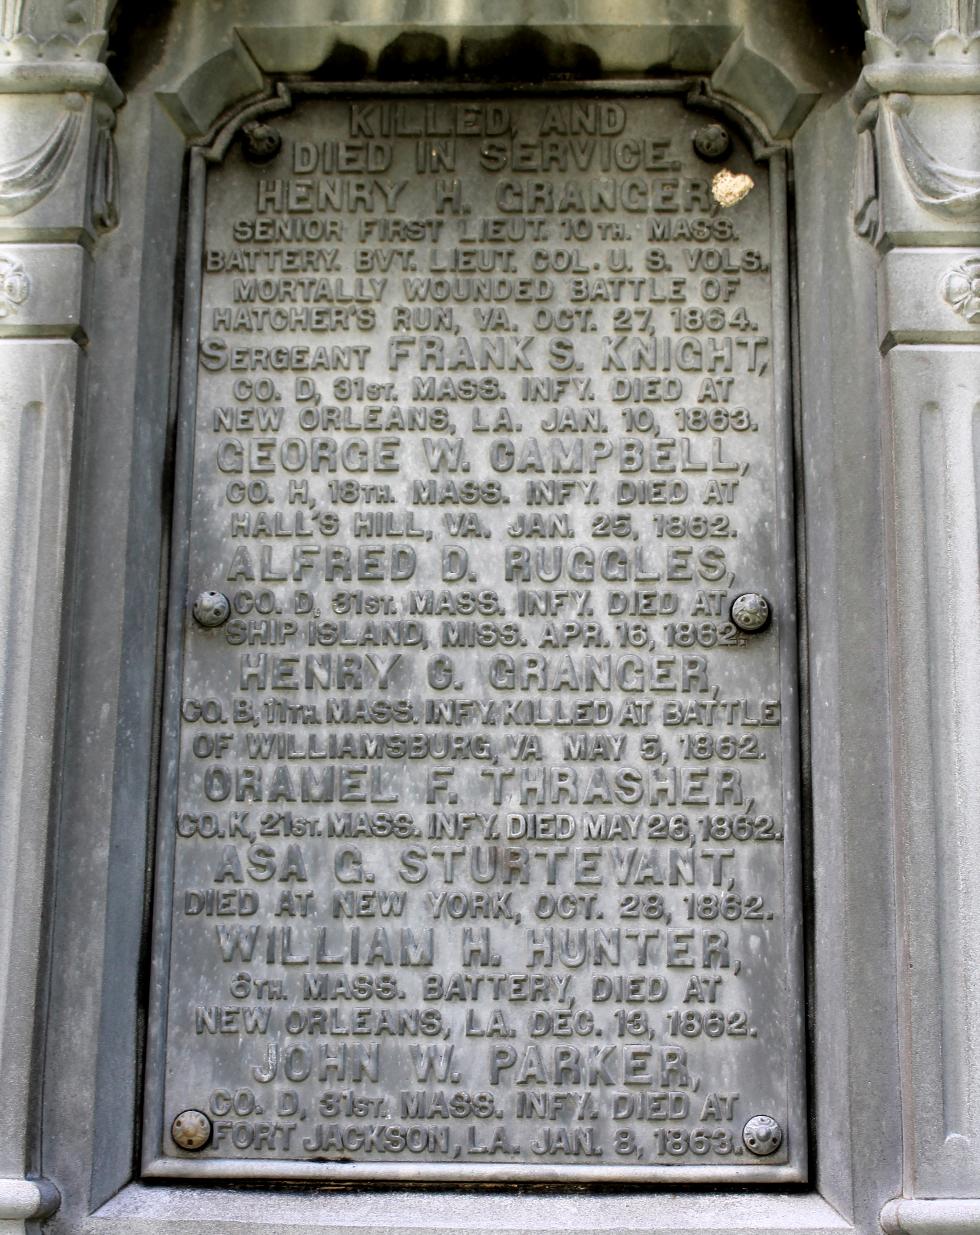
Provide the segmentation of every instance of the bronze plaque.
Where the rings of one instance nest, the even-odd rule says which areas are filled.
[[[192,158],[187,325],[164,743],[145,1160],[148,1175],[301,1179],[787,1181],[805,1177],[796,673],[783,153],[752,149],[730,123],[669,93],[341,97],[315,86]]]

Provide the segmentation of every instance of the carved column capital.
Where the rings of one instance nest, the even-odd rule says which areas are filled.
[[[107,40],[103,0],[33,0],[0,0],[0,88],[5,122],[0,131],[0,240],[58,240],[93,235],[114,225],[117,217],[115,155],[112,131],[123,96],[102,60]]]
[[[931,39],[947,31],[972,32],[979,27],[977,0],[857,0],[862,18],[872,36],[880,36],[897,41],[916,37]]]
[[[865,0],[861,9],[867,26],[865,66],[854,94],[856,106],[859,111],[878,96],[894,92],[913,94],[968,94],[980,92],[980,0]]]

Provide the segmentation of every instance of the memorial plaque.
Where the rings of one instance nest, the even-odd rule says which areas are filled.
[[[148,1069],[145,1171],[152,1176],[425,1180],[791,1181],[805,1177],[792,487],[784,155],[755,148],[726,120],[667,92],[370,96],[311,87],[192,160],[188,281]]]

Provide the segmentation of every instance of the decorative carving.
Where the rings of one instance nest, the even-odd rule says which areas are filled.
[[[95,117],[97,128],[92,187],[92,215],[95,226],[101,231],[110,231],[117,225],[119,218],[117,199],[118,182],[117,171],[117,157],[113,134],[115,123],[115,114],[112,108],[105,103],[97,102],[95,106]]]
[[[949,216],[964,216],[980,211],[980,171],[956,168],[939,160],[929,152],[912,128],[907,118],[911,108],[911,98],[906,94],[895,94],[890,97],[889,116],[896,147],[908,182],[915,198],[923,206],[935,212]]]
[[[933,66],[940,62],[953,63],[959,66],[971,66],[980,63],[980,31],[975,28],[961,32],[953,29],[943,30],[933,37],[919,32],[912,32],[896,40],[880,32],[868,32],[865,37],[868,64],[884,63],[923,64]]]
[[[942,294],[953,310],[962,316],[970,323],[980,323],[980,254],[966,259],[946,272],[941,283]]]
[[[41,41],[25,31],[0,36],[0,55],[4,63],[20,63],[40,60],[49,63],[76,63],[80,61],[96,62],[100,60],[108,39],[108,33],[104,30],[97,30],[85,34],[79,39],[75,39],[64,33],[58,33]]]
[[[10,38],[17,34],[20,28],[24,4],[24,0],[0,0],[0,37]]]
[[[30,5],[24,0],[0,0],[0,57],[6,63],[42,60],[47,62],[98,61],[104,52],[107,40],[105,0],[63,0],[50,11],[46,7],[41,17],[42,33],[37,32],[38,5],[34,4],[33,23]]]
[[[31,289],[31,282],[21,262],[11,257],[0,255],[0,319],[16,314],[19,308],[28,299]]]
[[[866,124],[859,133],[853,184],[853,223],[858,234],[875,244],[879,236],[880,214],[878,198],[877,154],[872,126],[873,121]]]
[[[81,125],[81,113],[84,103],[81,95],[70,93],[63,96],[67,111],[46,140],[36,149],[21,159],[0,167],[0,216],[16,215],[36,204],[49,193],[69,162],[77,140]]]

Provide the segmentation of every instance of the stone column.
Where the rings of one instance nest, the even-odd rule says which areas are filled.
[[[867,63],[854,96],[864,148],[855,184],[855,223],[879,250],[879,339],[887,409],[884,428],[889,596],[887,617],[891,692],[892,801],[896,832],[900,956],[898,1006],[903,1058],[904,1189],[880,1215],[886,1232],[947,1233],[980,1229],[980,572],[977,565],[980,462],[980,7],[975,0],[881,0],[868,11]]]
[[[57,1190],[38,1175],[32,1152],[36,1129],[35,1026],[43,1023],[37,1004],[42,964],[48,824],[59,787],[51,779],[56,766],[59,665],[71,634],[61,629],[70,506],[72,443],[84,367],[86,277],[99,231],[115,224],[115,180],[112,127],[121,95],[100,59],[106,38],[102,25],[106,6],[0,0],[0,1095],[0,1228],[13,1231],[57,1205]]]

